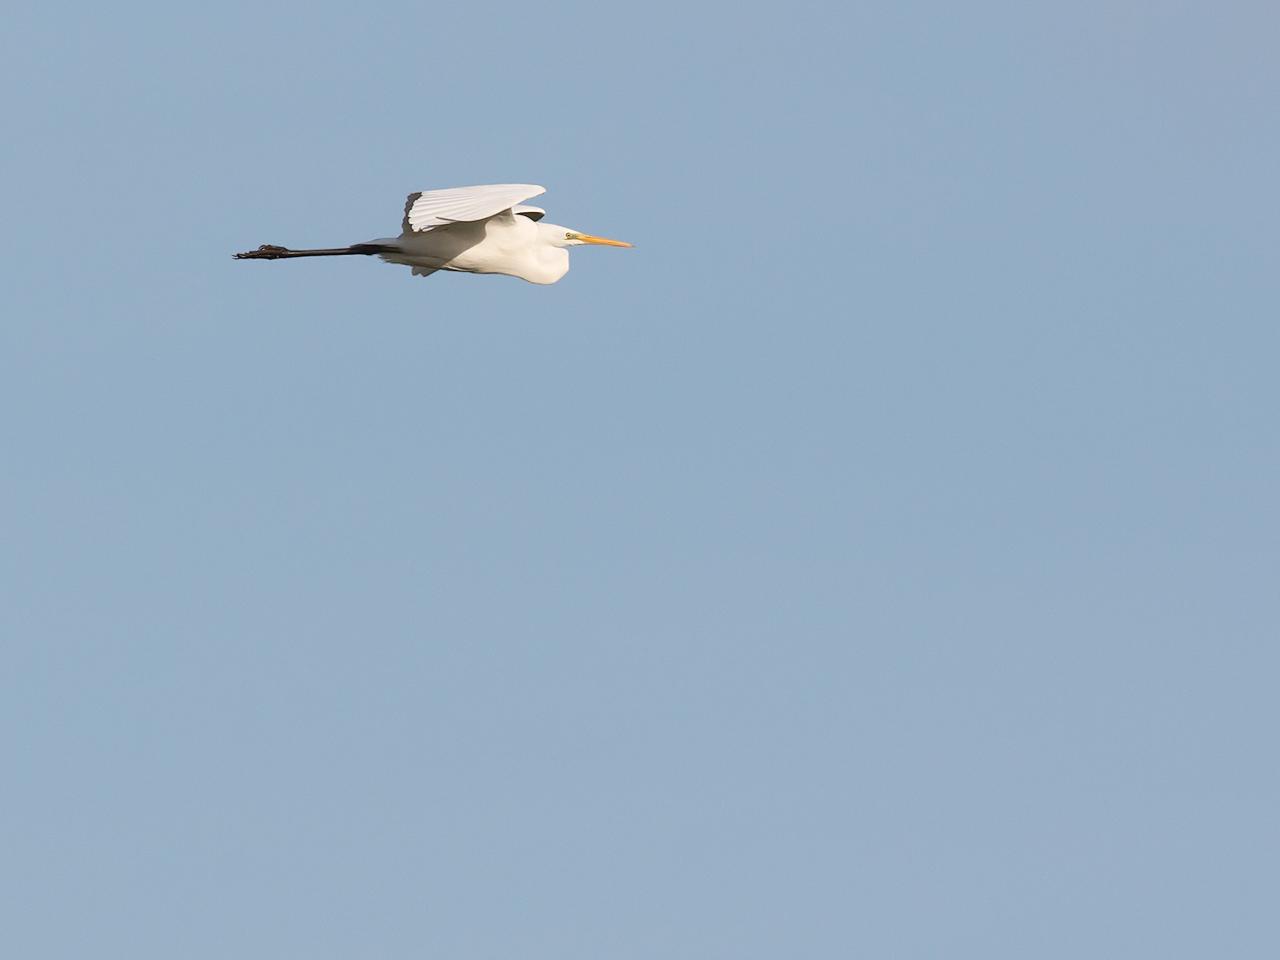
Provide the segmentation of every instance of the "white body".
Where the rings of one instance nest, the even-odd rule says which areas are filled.
[[[439,190],[410,194],[406,203],[401,236],[371,241],[384,261],[411,266],[415,275],[427,276],[439,270],[486,274],[505,274],[538,284],[553,284],[569,272],[568,246],[591,244],[630,247],[629,243],[588,235],[557,225],[539,222],[545,212],[522,202],[545,192],[543,187],[530,184],[497,184]]]
[[[425,276],[439,269],[481,274],[505,274],[538,284],[551,284],[562,278],[569,270],[569,253],[565,246],[559,245],[570,231],[560,227],[536,222],[528,216],[514,213],[509,210],[480,221],[461,221],[420,232],[408,227],[400,237],[379,239],[372,243],[394,249],[379,255],[386,262],[411,266],[415,275]]]

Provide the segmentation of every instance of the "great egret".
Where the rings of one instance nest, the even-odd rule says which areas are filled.
[[[265,244],[256,250],[234,254],[235,259],[280,259],[317,256],[376,255],[386,262],[411,266],[414,276],[428,276],[438,270],[511,275],[536,284],[551,284],[563,277],[569,268],[568,247],[585,244],[630,247],[631,243],[599,237],[541,221],[546,211],[522,203],[545,192],[545,187],[529,184],[498,184],[444,189],[410,194],[406,202],[401,235],[338,248],[296,250]]]

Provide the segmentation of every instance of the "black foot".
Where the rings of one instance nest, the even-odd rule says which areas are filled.
[[[263,244],[257,250],[246,252],[237,253],[233,255],[233,259],[266,259],[270,260],[282,258],[289,253],[288,249],[280,246]]]

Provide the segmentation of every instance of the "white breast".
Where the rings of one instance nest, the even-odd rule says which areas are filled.
[[[553,283],[563,277],[569,267],[567,250],[539,242],[538,228],[531,219],[521,216],[501,215],[484,221],[458,223],[424,232],[408,232],[397,239],[399,253],[384,259],[416,266],[482,274],[504,274],[541,284]]]

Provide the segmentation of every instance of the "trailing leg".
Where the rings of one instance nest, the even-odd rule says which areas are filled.
[[[252,251],[234,253],[233,259],[262,259],[269,260],[310,257],[357,255],[374,255],[384,252],[387,248],[379,244],[364,243],[338,248],[295,250],[275,245],[265,244]]]

